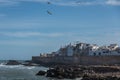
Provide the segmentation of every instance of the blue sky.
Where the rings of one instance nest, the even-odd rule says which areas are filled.
[[[4,0],[0,0],[0,59],[31,59],[31,56],[38,55],[42,52],[44,53],[49,52],[47,53],[58,50],[60,47],[70,43],[71,41],[72,43],[76,41],[91,43],[91,44],[95,43],[99,45],[107,45],[111,43],[118,43],[120,46],[120,0]],[[53,14],[51,15],[47,14],[47,10],[51,12]],[[50,1],[51,5],[46,3]]]

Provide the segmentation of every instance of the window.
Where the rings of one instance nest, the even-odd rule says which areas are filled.
[[[99,54],[100,55],[101,55],[100,51]]]
[[[96,56],[96,53],[94,53],[94,56]]]

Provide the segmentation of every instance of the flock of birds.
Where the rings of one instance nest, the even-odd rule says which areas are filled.
[[[47,13],[50,15],[52,15],[52,12],[48,10],[47,9]],[[52,4],[50,3],[52,2],[47,2],[48,5]]]
[[[50,15],[52,15],[52,12],[49,10],[45,11]],[[76,1],[76,5],[77,4],[83,3],[80,1]],[[47,2],[48,5],[52,4],[50,3],[52,2]]]

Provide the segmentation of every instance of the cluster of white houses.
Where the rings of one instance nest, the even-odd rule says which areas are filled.
[[[50,53],[52,54],[40,54],[41,57],[46,57],[61,56],[98,56],[113,55],[120,55],[120,47],[116,44],[111,44],[108,46],[99,46],[95,44],[80,43],[75,43],[77,44],[70,44],[66,46],[62,47],[57,51],[55,52]]]

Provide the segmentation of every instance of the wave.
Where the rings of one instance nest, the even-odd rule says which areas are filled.
[[[5,63],[0,63],[0,68],[12,68],[10,69],[14,68],[15,70],[15,68],[20,69],[34,69],[36,67],[34,66],[30,66],[18,65],[5,65]]]

